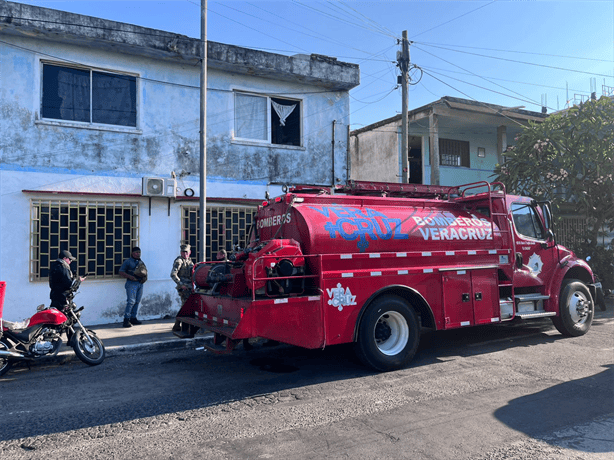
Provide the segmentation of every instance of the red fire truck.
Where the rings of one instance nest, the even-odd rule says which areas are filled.
[[[243,339],[260,337],[311,349],[352,342],[361,361],[377,371],[387,371],[406,366],[415,355],[422,330],[443,330],[550,316],[557,330],[565,336],[581,336],[589,330],[594,314],[595,280],[588,264],[555,242],[549,205],[526,197],[507,195],[503,184],[483,182],[451,187],[387,183],[353,182],[329,188],[298,186],[285,190],[285,195],[264,201],[257,212],[248,247],[220,255],[220,260],[195,264],[193,271],[194,291],[177,314],[176,335],[192,336],[200,327],[215,334],[206,348],[218,353],[230,352]]]

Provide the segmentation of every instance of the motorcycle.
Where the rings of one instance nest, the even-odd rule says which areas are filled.
[[[105,347],[94,331],[85,328],[80,321],[81,312],[85,307],[78,308],[73,300],[81,284],[81,280],[77,278],[67,292],[67,305],[61,310],[41,305],[38,310],[26,323],[24,328],[20,328],[14,323],[2,322],[0,307],[0,376],[4,375],[12,366],[14,362],[21,361],[29,362],[55,356],[59,351],[62,341],[62,334],[66,334],[68,345],[72,347],[78,358],[88,365],[93,366],[101,364],[105,357]]]

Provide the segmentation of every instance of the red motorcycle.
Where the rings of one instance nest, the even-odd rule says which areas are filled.
[[[69,346],[73,348],[75,353],[80,360],[89,365],[94,366],[102,363],[105,357],[105,350],[103,344],[94,331],[85,328],[80,321],[80,313],[85,307],[78,308],[73,300],[81,283],[80,279],[76,279],[68,291],[67,296],[67,305],[61,311],[55,308],[40,306],[38,312],[27,321],[24,328],[16,328],[14,324],[2,321],[2,308],[5,283],[0,281],[0,376],[4,375],[11,367],[14,362],[21,361],[32,361],[56,356],[62,343],[62,334],[66,334]]]

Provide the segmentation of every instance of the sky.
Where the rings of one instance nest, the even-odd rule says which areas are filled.
[[[401,113],[401,88],[397,84],[398,69],[396,62],[402,32],[406,30],[410,43],[410,59],[413,66],[409,98],[410,110],[449,96],[540,112],[544,105],[549,113],[563,109],[596,91],[597,95],[614,94],[614,0],[524,0],[419,1],[413,0],[378,1],[337,0],[218,1],[207,0],[207,40],[287,55],[317,53],[360,65],[360,85],[350,92],[350,129],[357,129]],[[200,38],[200,0],[140,1],[111,0],[95,1],[82,0],[71,1],[23,0],[19,2],[153,28]]]

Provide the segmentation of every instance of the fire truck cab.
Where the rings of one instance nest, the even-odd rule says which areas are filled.
[[[189,337],[201,328],[215,333],[207,348],[217,353],[228,353],[244,338],[261,337],[311,349],[353,342],[358,356],[369,367],[383,372],[407,366],[417,350],[421,331],[460,328],[511,321],[550,317],[557,330],[567,336],[581,336],[589,330],[594,312],[595,280],[588,264],[555,242],[549,205],[526,197],[508,195],[503,184],[482,182],[452,187],[370,182],[352,182],[334,187],[295,186],[283,195],[263,202],[257,212],[248,246],[223,254],[219,260],[195,264],[193,271],[194,291],[177,314],[178,336]]]

